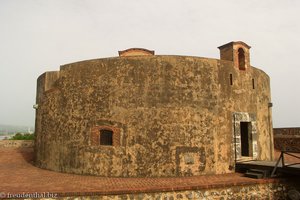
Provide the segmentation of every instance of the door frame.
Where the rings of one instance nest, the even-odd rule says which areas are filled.
[[[256,160],[258,156],[257,139],[257,126],[256,115],[252,113],[242,112],[234,112],[233,115],[233,121],[232,142],[232,151],[234,158],[234,162],[236,163],[237,161],[244,160]],[[248,144],[252,146],[252,155],[248,156],[242,156],[241,148],[241,122],[247,122],[251,123],[251,130],[248,130],[251,132],[252,138],[252,144]]]

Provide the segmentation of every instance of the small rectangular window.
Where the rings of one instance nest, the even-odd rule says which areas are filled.
[[[230,85],[233,85],[233,77],[231,73],[230,76]]]
[[[109,146],[113,145],[113,131],[107,130],[100,130],[100,145],[111,145]]]
[[[255,81],[256,80],[252,79],[252,88],[255,89]]]

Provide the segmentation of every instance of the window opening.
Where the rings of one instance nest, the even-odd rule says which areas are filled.
[[[111,145],[109,146],[113,145],[113,131],[109,130],[100,130],[100,145]]]

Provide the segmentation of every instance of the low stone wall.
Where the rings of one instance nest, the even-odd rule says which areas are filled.
[[[274,137],[274,145],[275,149],[280,150],[299,151],[300,153],[300,127],[295,127],[297,128],[275,128],[273,129]]]
[[[29,147],[33,147],[34,145],[34,140],[0,140],[0,148],[18,148]]]
[[[254,185],[224,186],[219,188],[207,189],[196,190],[174,191],[164,191],[152,193],[139,193],[125,194],[105,195],[85,196],[67,196],[63,197],[59,194],[57,194],[56,198],[63,199],[68,199],[72,198],[80,200],[83,199],[93,200],[97,199],[104,200],[120,200],[118,199],[127,200],[177,200],[200,200],[204,199],[208,200],[221,199],[223,200],[228,199],[235,199],[239,200],[246,199],[259,199],[266,200],[264,199],[281,200],[288,199],[288,191],[298,189],[288,184],[276,182],[275,183],[253,184]],[[46,198],[49,199],[56,199],[54,198]]]
[[[296,138],[292,137],[274,137],[274,145],[275,149],[280,150],[295,151],[300,152],[300,137]]]
[[[300,138],[300,127],[295,127],[291,128],[275,128],[273,129],[273,133],[275,137],[278,136],[282,136],[282,135],[286,136],[290,135],[288,136],[299,136]]]

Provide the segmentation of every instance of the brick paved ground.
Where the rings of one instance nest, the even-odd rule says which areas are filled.
[[[15,149],[0,148],[0,178],[1,182],[0,193],[20,193],[24,192],[31,193],[37,192],[39,193],[46,192],[57,193],[61,196],[84,195],[117,194],[148,192],[183,190],[196,189],[213,188],[226,186],[252,184],[257,183],[275,182],[276,180],[272,179],[258,180],[244,177],[240,174],[234,173],[235,174],[215,175],[177,178],[107,178],[91,176],[83,176],[71,174],[60,173],[41,169],[33,166],[31,162],[33,157],[31,148]]]
[[[285,162],[290,163],[299,163],[300,161],[300,159],[296,158],[297,157],[290,156],[285,154],[284,157]],[[281,151],[276,149],[275,150],[275,159],[277,160],[279,158]],[[293,155],[295,155],[299,157],[300,157],[300,153],[293,153]]]

